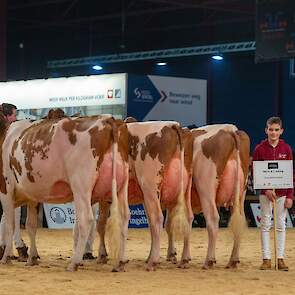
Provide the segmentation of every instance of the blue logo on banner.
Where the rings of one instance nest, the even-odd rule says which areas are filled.
[[[160,92],[154,85],[150,79],[146,76],[128,75],[128,96],[127,111],[127,115],[135,118],[138,120],[143,120],[145,117],[154,106],[162,97]]]
[[[137,86],[134,90],[135,98],[134,97],[133,101],[140,102],[148,102],[152,103],[153,101],[153,97],[150,91],[151,90],[145,89],[139,89]]]
[[[131,205],[129,206],[130,210],[130,213],[129,228],[144,228],[148,227],[148,222],[143,205]]]

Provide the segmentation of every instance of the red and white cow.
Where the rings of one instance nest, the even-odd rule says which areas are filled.
[[[19,121],[7,126],[0,116],[0,141],[1,145],[0,156],[0,193],[3,209],[6,215],[5,233],[6,247],[1,263],[8,263],[12,242],[14,212],[13,208],[24,203],[28,204],[27,228],[30,237],[31,245],[28,264],[35,264],[38,255],[35,243],[36,225],[36,204],[41,202],[62,203],[74,200],[79,231],[78,241],[75,247],[72,260],[68,267],[70,271],[76,270],[82,258],[93,217],[90,203],[102,200],[111,202],[111,215],[108,221],[108,226],[110,230],[110,247],[115,259],[114,271],[123,271],[125,260],[124,254],[129,216],[129,211],[127,199],[128,185],[128,134],[126,124],[111,118],[104,118],[97,116],[81,118],[48,119],[33,122],[25,121]]]
[[[236,126],[229,124],[218,124],[214,125],[210,125],[191,130],[194,139],[193,152],[193,175],[192,198],[192,206],[194,211],[198,212],[202,211],[206,220],[206,225],[208,232],[208,245],[207,256],[203,268],[211,268],[215,262],[215,252],[217,233],[219,225],[219,218],[218,207],[230,207],[232,214],[230,223],[234,237],[234,243],[230,259],[227,267],[235,268],[239,260],[239,252],[241,236],[242,232],[246,225],[244,211],[244,203],[248,173],[250,140],[248,136],[245,132],[238,130]],[[173,244],[169,247],[173,250]]]
[[[184,247],[180,267],[186,267],[190,259],[189,244],[189,239],[193,214],[191,208],[191,172],[192,150],[192,138],[190,132],[181,129],[178,123],[167,121],[137,122],[127,124],[129,135],[129,188],[128,196],[129,204],[133,204],[144,203],[145,209],[148,217],[151,234],[151,248],[149,256],[147,260],[147,270],[154,270],[160,259],[160,235],[163,224],[163,217],[162,210],[167,209],[168,213],[166,224],[174,238],[184,238]],[[104,242],[104,238],[105,222],[108,215],[108,203],[100,204],[100,210],[98,228],[100,238],[99,259],[102,263],[106,262],[106,252]]]

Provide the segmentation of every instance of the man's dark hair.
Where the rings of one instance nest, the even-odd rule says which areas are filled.
[[[2,103],[2,111],[5,116],[12,115],[14,109],[18,109],[17,108],[15,105],[8,103]]]
[[[267,120],[266,125],[267,128],[269,125],[276,124],[280,125],[281,129],[282,127],[282,120],[278,117],[271,117]]]

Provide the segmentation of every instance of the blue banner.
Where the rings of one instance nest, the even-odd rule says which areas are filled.
[[[139,121],[142,121],[158,101],[161,97],[161,95],[157,89],[151,81],[148,76],[128,75],[128,91],[127,112],[128,116],[132,116]]]
[[[145,214],[145,211],[143,206],[142,204],[140,205],[131,205],[129,206],[130,210],[130,214],[131,214],[129,222],[129,228],[147,228],[148,226],[148,220]]]
[[[146,76],[128,75],[128,82],[127,115],[133,117],[139,121],[162,120],[179,122],[183,126],[187,126],[191,125],[200,126],[206,125],[207,121],[207,81],[200,79],[194,79],[175,77],[153,76]]]

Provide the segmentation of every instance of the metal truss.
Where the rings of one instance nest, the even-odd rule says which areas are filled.
[[[122,53],[106,55],[86,57],[57,60],[48,61],[47,68],[60,68],[81,66],[90,65],[121,62],[141,60],[146,60],[161,59],[175,57],[181,57],[199,55],[203,55],[221,53],[239,52],[248,51],[254,51],[256,47],[255,46],[255,41],[248,41],[246,42],[241,42],[211,45],[191,47],[178,48],[157,50],[126,53]]]

